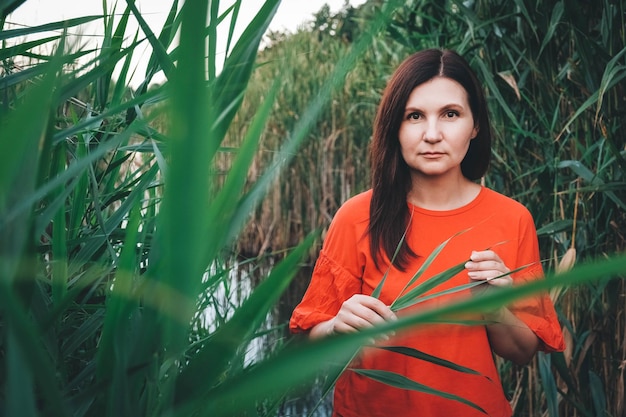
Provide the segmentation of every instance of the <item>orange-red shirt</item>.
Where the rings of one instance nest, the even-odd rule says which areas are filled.
[[[444,241],[462,230],[468,231],[452,238],[422,276],[419,282],[468,259],[472,250],[494,249],[510,270],[527,265],[532,265],[512,275],[515,283],[543,276],[533,218],[526,208],[514,200],[483,187],[478,196],[466,206],[447,211],[426,210],[409,204],[412,218],[406,238],[409,245],[418,256],[412,259],[405,273],[391,268],[379,299],[390,305],[432,251]],[[512,411],[503,391],[484,326],[437,324],[409,329],[396,336],[389,344],[409,347],[478,371],[481,375],[466,374],[411,357],[375,348],[364,348],[352,364],[352,368],[378,369],[397,373],[427,386],[462,397],[480,406],[492,417],[509,417]],[[295,333],[308,331],[317,324],[335,316],[345,300],[358,293],[371,294],[380,281],[388,266],[377,269],[370,254],[367,231],[371,194],[371,189],[350,199],[338,210],[331,224],[315,267],[310,284],[301,302],[295,309],[290,321],[290,330]],[[334,415],[346,417],[403,416],[436,417],[444,416],[485,417],[483,413],[460,402],[414,391],[395,388],[348,370],[341,375],[335,387],[334,400]],[[516,302],[509,308],[534,331],[541,341],[542,351],[563,351],[564,341],[553,305],[545,293]],[[469,283],[468,274],[464,271],[429,293]],[[430,306],[450,300],[451,295],[428,300]]]

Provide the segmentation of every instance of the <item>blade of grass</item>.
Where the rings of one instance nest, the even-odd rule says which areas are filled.
[[[411,286],[421,277],[425,270],[429,267],[439,254],[452,239],[468,231],[470,229],[465,229],[455,234],[437,246],[429,255],[424,262],[398,295],[392,304],[392,308],[394,307],[406,290]],[[440,283],[438,282],[430,282],[433,280],[428,280],[421,284],[410,292],[410,294],[422,294]],[[451,276],[446,279],[447,281]],[[458,270],[455,274],[459,272]]]
[[[423,295],[425,291],[416,291],[415,295],[410,292],[397,300],[397,304],[392,305],[392,309],[395,311],[407,308],[425,301],[431,299],[463,291],[482,285],[489,285],[488,282],[495,279],[502,278],[520,271],[531,265],[525,265],[509,272],[488,279],[483,281],[475,281],[463,285],[459,285],[449,289],[424,296]],[[456,273],[461,272],[464,268],[458,269],[468,261],[466,261],[435,276],[429,279],[429,282],[433,285],[438,285],[453,277]]]
[[[564,5],[562,1],[558,1],[554,6],[552,10],[550,21],[547,32],[542,41],[539,51],[537,55],[537,59],[539,58],[547,45],[551,41],[560,22],[564,11]]]
[[[66,293],[67,289],[68,273],[68,259],[67,246],[66,217],[65,198],[62,197],[60,206],[56,212],[52,226],[52,251],[54,259],[52,273],[52,299],[54,304],[59,304]],[[61,172],[65,169],[66,149],[65,144],[61,144],[54,150],[53,163],[53,168],[54,172]],[[57,197],[63,194],[63,187],[57,191]]]
[[[31,49],[49,42],[53,42],[61,38],[58,36],[53,36],[51,37],[45,38],[33,41],[23,43],[13,46],[1,49],[0,50],[0,60],[4,60],[13,57],[24,54],[27,51]]]
[[[102,327],[102,332],[96,357],[97,367],[96,371],[100,381],[107,381],[106,388],[111,395],[104,396],[110,400],[105,405],[109,411],[105,414],[112,416],[121,414],[128,415],[133,412],[127,396],[122,393],[128,392],[128,381],[126,376],[129,364],[128,349],[121,349],[122,341],[128,340],[128,336],[132,333],[130,317],[133,311],[139,307],[139,300],[133,295],[133,280],[137,263],[136,255],[141,217],[140,194],[134,196],[134,203],[130,211],[129,221],[126,227],[126,237],[120,256],[110,294],[107,298],[106,307],[106,313]]]
[[[415,299],[437,286],[447,281],[465,269],[465,264],[470,260],[468,259],[442,272],[437,274],[420,284],[403,295],[398,297],[391,305],[391,310],[396,311],[405,308],[413,304]]]
[[[88,16],[65,20],[32,27],[0,31],[0,41],[16,37],[26,37],[33,34],[50,31],[65,29],[94,21],[103,18],[99,14],[94,16]]]
[[[33,376],[35,383],[40,387],[44,388],[40,390],[41,398],[49,408],[51,415],[62,416],[69,415],[65,405],[62,400],[62,395],[58,387],[56,376],[56,371],[50,362],[50,357],[40,344],[41,335],[27,315],[20,303],[20,297],[16,295],[14,290],[10,285],[5,275],[0,280],[0,312],[6,325],[20,350],[20,355],[24,360],[14,364],[23,369],[18,372],[30,372]],[[22,386],[6,387],[10,390],[25,388]],[[20,382],[13,380],[12,382]]]
[[[482,375],[479,372],[467,367],[462,366],[438,357],[431,355],[425,353],[415,349],[402,346],[373,346],[376,348],[393,352],[418,359],[426,361],[430,363],[451,369],[459,372],[477,375]],[[490,378],[484,376],[488,379]]]
[[[487,415],[486,411],[474,403],[456,395],[443,391],[434,389],[407,378],[402,375],[388,371],[359,369],[350,369],[359,374],[391,386],[407,390],[412,390],[428,394],[436,395],[436,396],[459,402],[475,409]]]
[[[229,363],[238,349],[267,314],[294,277],[298,269],[297,266],[317,238],[317,234],[311,234],[281,262],[274,268],[270,274],[254,291],[249,297],[236,311],[231,319],[216,331],[201,350],[190,361],[180,374],[176,389],[176,403],[180,405],[201,398],[215,386],[227,368]]]
[[[206,246],[207,259],[213,259],[221,248],[228,244],[237,233],[242,225],[232,224],[232,213],[236,210],[239,200],[232,197],[243,195],[248,175],[248,167],[250,167],[258,149],[264,129],[274,105],[281,82],[277,79],[268,93],[263,104],[255,114],[254,118],[246,132],[245,138],[229,171],[223,186],[218,193],[209,210],[207,223],[214,232],[210,233],[214,236]]]
[[[551,369],[551,365],[550,356],[542,352],[538,352],[539,371],[541,383],[548,407],[548,415],[551,417],[559,417],[557,387]]]
[[[389,266],[386,271],[381,280],[372,293],[371,296],[375,298],[379,298],[386,280],[390,271],[399,252],[404,242],[409,229],[411,224],[413,212],[412,211],[406,228],[395,250],[390,262]]]
[[[130,11],[128,7],[122,14],[114,33],[113,32],[113,19],[107,19],[106,0],[103,5],[104,27],[104,36],[101,47],[100,60],[105,62],[107,57],[114,53],[119,52],[123,50],[122,46],[124,41],[124,36],[128,23]],[[110,87],[113,75],[113,67],[110,70],[96,81],[96,103],[98,103],[98,108],[101,109],[107,108],[110,102],[108,99]],[[132,55],[133,49],[130,49],[126,62]],[[123,80],[118,80],[118,82],[123,84]]]
[[[153,54],[156,58],[167,79],[170,79],[174,70],[174,65],[166,51],[165,47],[156,36],[148,24],[135,5],[135,0],[126,0],[128,7],[136,19],[141,29],[146,36],[152,47]],[[150,65],[153,62],[149,62]]]

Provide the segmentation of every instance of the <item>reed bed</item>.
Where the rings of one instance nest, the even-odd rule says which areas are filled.
[[[513,1],[459,2],[407,1],[346,77],[342,89],[335,94],[287,171],[269,194],[275,196],[260,205],[239,242],[241,252],[254,256],[270,249],[277,251],[294,244],[299,236],[316,227],[326,227],[335,210],[348,197],[369,187],[367,157],[369,136],[376,106],[386,78],[404,56],[424,47],[452,47],[467,56],[486,86],[495,134],[491,169],[484,179],[485,184],[524,203],[535,216],[546,272],[561,272],[585,260],[624,252],[626,223],[626,137],[624,133],[626,35],[624,25],[625,1],[576,2],[576,6],[559,1]],[[552,292],[569,341],[566,353],[539,357],[528,367],[520,368],[501,362],[502,375],[517,415],[569,415],[624,415],[625,305],[624,281],[619,280]],[[283,73],[285,62],[293,63],[278,105],[264,134],[264,147],[272,149],[281,142],[321,82],[328,77],[333,63],[350,48],[350,41],[382,7],[382,2],[370,1],[355,11],[348,7],[334,16],[322,9],[309,26],[286,38],[278,38],[259,55],[263,65],[258,69],[241,111],[252,111],[262,99],[264,83]],[[342,32],[348,14],[357,16],[349,34]],[[554,371],[556,378],[553,389],[546,381],[546,368]],[[261,152],[255,163],[262,167],[266,157]],[[309,262],[314,262],[317,244]]]
[[[536,365],[519,369],[501,363],[507,389],[516,396],[516,415],[619,415],[623,408],[624,314],[624,224],[623,49],[623,3],[602,1],[602,7],[564,8],[562,2],[550,2],[550,18],[530,1],[514,1],[516,9],[504,11],[504,2],[439,2],[370,1],[358,10],[318,14],[316,26],[291,36],[273,34],[270,46],[257,53],[280,0],[266,0],[239,40],[232,38],[232,25],[247,2],[172,1],[166,23],[158,30],[148,27],[133,0],[115,6],[104,0],[102,14],[18,29],[7,27],[11,11],[27,0],[0,3],[0,301],[0,416],[279,416],[285,404],[310,389],[330,356],[340,361],[329,370],[337,370],[370,338],[391,330],[431,322],[444,314],[482,311],[535,291],[554,290],[560,314],[571,336],[571,352],[539,358]],[[566,253],[577,255],[572,269],[537,285],[512,289],[496,298],[482,297],[427,315],[412,316],[376,329],[308,344],[282,338],[264,345],[263,335],[284,330],[284,323],[271,322],[277,308],[286,316],[294,295],[286,292],[297,273],[311,264],[326,225],[342,201],[367,186],[367,151],[371,120],[387,74],[409,51],[429,45],[450,45],[468,54],[487,82],[499,137],[494,150],[494,165],[486,183],[527,203],[538,219],[548,272],[554,271]],[[102,41],[93,52],[68,45],[66,32],[89,22],[102,24]],[[149,45],[150,60],[141,86],[130,89],[131,57],[139,45]],[[217,25],[230,27],[223,66],[216,49]],[[517,100],[507,78],[496,74],[510,70],[522,97]],[[152,80],[161,70],[167,80],[158,86]],[[127,31],[131,19],[140,25],[137,34]],[[23,38],[56,31],[31,43]],[[257,263],[259,255],[270,263],[265,269]],[[261,278],[250,282],[254,270]]]

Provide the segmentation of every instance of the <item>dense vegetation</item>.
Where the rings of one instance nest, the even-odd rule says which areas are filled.
[[[367,156],[372,119],[385,81],[399,62],[409,54],[424,47],[443,47],[455,49],[467,56],[485,84],[496,134],[492,165],[484,181],[486,185],[522,201],[534,214],[540,237],[545,270],[550,271],[581,261],[624,251],[626,224],[625,130],[626,104],[626,3],[622,1],[485,1],[467,2],[407,1],[347,75],[341,90],[336,92],[288,170],[290,174],[279,180],[249,226],[246,238],[240,242],[242,252],[255,254],[266,249],[265,242],[284,248],[295,244],[314,227],[326,227],[335,210],[349,196],[369,187]],[[561,406],[563,415],[603,414],[593,404],[605,403],[607,415],[621,415],[624,411],[624,360],[626,356],[625,286],[623,280],[553,293],[568,337],[568,351],[551,359],[557,361],[560,393],[572,402]],[[311,23],[289,38],[277,37],[258,59],[265,64],[255,73],[240,115],[253,110],[262,98],[268,82],[280,74],[287,80],[264,137],[264,147],[271,150],[285,137],[323,81],[331,76],[334,64],[348,50],[383,2],[370,1],[358,10],[348,7],[334,15],[323,8]],[[520,369],[502,363],[508,391],[516,400],[518,415],[534,415],[541,407],[546,388],[539,385],[542,362]],[[260,154],[257,162],[261,167],[268,155]]]
[[[336,15],[324,8],[296,34],[265,33],[280,1],[268,0],[239,39],[230,39],[243,2],[172,1],[166,24],[153,34],[132,0],[115,10],[104,0],[102,15],[17,29],[5,27],[11,11],[27,0],[0,2],[0,315],[0,416],[163,416],[276,415],[300,392],[292,387],[309,385],[329,356],[343,362],[375,332],[427,322],[437,317],[417,314],[381,329],[310,344],[279,340],[259,358],[253,352],[266,332],[280,333],[282,323],[268,330],[271,314],[301,266],[314,262],[322,233],[340,202],[368,186],[367,149],[374,110],[388,74],[409,52],[428,46],[453,47],[468,57],[486,85],[497,136],[486,184],[525,203],[536,217],[548,279],[534,288],[520,288],[452,307],[450,313],[487,308],[537,290],[551,288],[571,347],[564,354],[540,355],[531,366],[520,368],[500,363],[505,385],[518,415],[623,416],[626,349],[624,232],[626,228],[626,158],[624,130],[626,61],[626,1],[464,1],[369,1],[357,9],[347,6]],[[96,51],[75,50],[68,44],[65,31],[95,20],[103,25],[102,43]],[[147,43],[152,53],[143,84],[129,89],[132,54]],[[217,25],[229,28],[224,62],[218,62]],[[127,33],[130,20],[140,23],[139,33]],[[151,81],[160,70],[167,80],[159,86]],[[261,270],[259,282],[250,282],[252,271]],[[257,56],[264,35],[268,45]]]

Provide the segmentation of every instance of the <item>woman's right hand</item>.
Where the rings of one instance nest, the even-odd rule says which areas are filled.
[[[386,321],[396,319],[396,315],[390,308],[377,298],[361,294],[356,294],[344,302],[336,316],[330,320],[320,323],[313,328],[310,333],[310,338],[317,338],[339,333],[348,333],[357,331],[361,329],[384,323]]]

